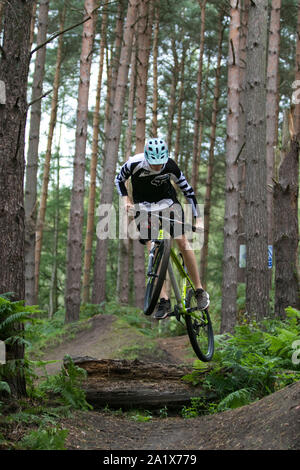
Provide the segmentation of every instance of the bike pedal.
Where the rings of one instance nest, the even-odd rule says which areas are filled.
[[[180,317],[181,317],[179,307],[176,305],[174,308],[174,314],[176,318],[177,321],[181,322]]]

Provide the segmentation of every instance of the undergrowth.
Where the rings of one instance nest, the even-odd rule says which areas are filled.
[[[185,376],[184,380],[195,385],[201,385],[210,400],[204,401],[195,399],[194,404],[189,410],[191,415],[224,411],[251,403],[292,383],[300,380],[300,361],[295,353],[295,347],[299,345],[300,333],[300,312],[290,307],[286,310],[287,316],[285,321],[274,320],[266,320],[259,324],[253,322],[236,326],[234,335],[219,335],[215,336],[216,349],[212,365],[204,376],[202,370],[208,366],[200,361],[195,361],[195,370],[190,374]],[[185,418],[189,411],[185,410]]]
[[[70,357],[65,357],[64,365],[59,373],[53,376],[45,375],[44,380],[36,382],[35,368],[47,364],[39,359],[44,349],[74,335],[83,328],[87,328],[92,324],[87,320],[97,314],[110,314],[118,316],[120,321],[136,331],[147,340],[143,345],[145,352],[147,344],[151,350],[152,340],[159,335],[174,334],[166,328],[164,332],[138,309],[120,305],[113,301],[97,306],[84,305],[81,310],[80,321],[72,325],[64,325],[64,310],[58,311],[51,320],[35,307],[24,307],[23,302],[12,302],[9,297],[1,295],[0,300],[0,339],[4,340],[8,346],[18,342],[26,347],[26,355],[21,365],[11,360],[4,367],[0,365],[0,392],[7,397],[0,405],[0,449],[64,449],[68,431],[59,424],[62,417],[71,415],[72,410],[88,410],[92,408],[86,401],[82,383],[86,376],[86,372],[74,364]],[[206,396],[192,399],[190,405],[182,408],[181,415],[184,419],[206,414],[210,414],[238,407],[255,401],[300,379],[300,312],[288,307],[286,320],[282,321],[271,319],[266,320],[261,323],[243,323],[237,326],[233,335],[215,335],[216,348],[213,360],[209,365],[195,360],[193,373],[185,376],[184,380],[194,385],[200,385]],[[26,379],[28,398],[24,403],[19,402],[13,412],[6,409],[6,403],[12,403],[9,399],[10,388],[5,379],[8,369],[12,374],[20,365],[25,373]],[[149,412],[135,412],[131,418],[140,421],[148,421],[152,417]],[[125,350],[127,356],[131,354],[139,356],[139,347]],[[21,425],[22,432],[10,440],[18,426]],[[168,416],[168,411],[165,407],[160,413],[161,418]],[[25,325],[24,329],[14,328],[17,321]],[[36,359],[34,362],[31,357],[34,350]],[[55,407],[51,401],[55,400]]]

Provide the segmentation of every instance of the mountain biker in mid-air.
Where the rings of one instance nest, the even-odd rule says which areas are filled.
[[[184,232],[184,212],[177,198],[176,192],[171,182],[171,178],[181,190],[191,205],[196,227],[200,227],[200,220],[194,191],[173,159],[169,158],[168,146],[162,138],[150,138],[146,143],[144,152],[131,157],[122,167],[115,180],[119,194],[125,198],[125,207],[127,211],[134,209],[137,226],[141,236],[140,242],[149,246],[150,240],[157,237],[153,236],[153,230],[157,225],[158,218],[162,221],[166,219],[170,220],[169,229],[171,237],[175,239],[182,255],[188,272],[196,288],[197,307],[201,310],[207,308],[210,302],[208,293],[202,288],[195,255],[189,244]],[[154,317],[159,320],[166,318],[171,308],[170,300],[165,286],[161,290],[160,299]],[[125,182],[131,176],[133,202],[130,200]]]

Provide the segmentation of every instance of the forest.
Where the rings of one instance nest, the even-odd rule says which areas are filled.
[[[0,449],[131,449],[130,442],[125,444],[120,428],[118,440],[110,440],[123,418],[133,436],[137,430],[130,423],[163,429],[164,420],[174,419],[184,438],[184,449],[205,449],[205,437],[187,436],[191,418],[204,436],[207,414],[219,421],[228,410],[228,430],[241,427],[241,441],[227,440],[210,426],[213,448],[300,449],[299,416],[300,368],[299,152],[300,138],[300,0],[0,0]],[[202,231],[194,250],[202,284],[211,297],[209,309],[215,344],[213,359],[206,363],[196,357],[188,341],[185,325],[172,317],[159,322],[143,314],[148,258],[147,248],[123,229],[130,222],[115,184],[115,177],[129,157],[143,153],[146,139],[162,137],[168,145],[169,153],[194,191],[201,215]],[[272,429],[263,399],[274,412],[274,435],[255,421],[255,408],[247,417],[258,437],[252,441],[235,414],[240,407],[257,406],[268,429]],[[104,385],[100,375],[115,369],[126,383],[132,402],[128,411],[128,399],[112,404],[124,384]],[[159,410],[137,375],[151,379],[158,394],[175,389],[176,401],[161,400]],[[101,443],[87,427],[87,441],[75,431],[72,416],[76,416],[78,429],[93,421],[107,430]],[[277,443],[274,437],[283,420],[290,424]],[[294,411],[277,410],[277,396]],[[169,449],[166,442],[157,438],[156,449]],[[186,199],[174,184],[180,203],[184,206]],[[169,284],[170,300],[176,301]],[[132,197],[130,181],[126,188]]]

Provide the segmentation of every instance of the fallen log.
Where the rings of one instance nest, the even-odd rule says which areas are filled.
[[[152,410],[166,407],[170,410],[177,410],[191,403],[191,398],[206,396],[200,386],[196,387],[184,382],[181,378],[192,372],[192,368],[135,360],[115,360],[105,359],[99,360],[88,357],[72,357],[73,363],[87,371],[87,379],[83,384],[83,388],[86,394],[86,399],[96,410],[107,406],[113,409],[136,409],[140,408]]]

